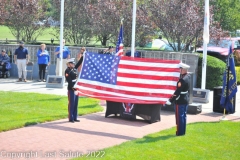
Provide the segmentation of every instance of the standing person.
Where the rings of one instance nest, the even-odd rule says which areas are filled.
[[[67,64],[68,68],[65,71],[65,77],[68,83],[68,113],[69,122],[75,123],[73,122],[79,122],[78,118],[77,120],[78,112],[78,96],[74,94],[74,90],[76,90],[73,88],[77,80],[77,72],[76,68],[79,66],[75,66],[75,64],[74,59],[68,59]]]
[[[37,81],[42,82],[40,81],[46,82],[45,78],[45,74],[46,68],[50,63],[50,56],[47,50],[46,51],[46,46],[45,44],[41,44],[40,48],[37,53],[38,60],[39,70],[39,80]]]
[[[66,65],[67,61],[68,58],[69,60],[70,56],[70,51],[68,47],[66,46],[65,45],[66,42],[64,38],[63,41],[63,51],[62,64],[60,64],[60,46],[57,47],[55,51],[55,55],[57,56],[56,73],[56,75],[59,75],[59,65],[62,65],[62,76],[64,76],[64,73],[67,67]]]
[[[25,82],[27,82],[26,77],[27,75],[26,66],[28,62],[28,49],[24,47],[24,42],[22,41],[20,41],[19,46],[15,51],[14,58],[15,64],[17,65],[18,71],[18,76],[19,78],[17,82],[21,82],[22,81],[22,75],[24,79],[23,80]]]
[[[2,66],[2,69],[0,71],[0,75],[1,73],[0,77],[4,77],[5,73],[7,70],[7,64],[11,63],[10,62],[10,59],[8,55],[7,56],[6,51],[7,50],[3,49],[0,55],[0,66]]]
[[[109,46],[108,51],[104,53],[106,54],[115,55],[114,48],[113,46]]]
[[[177,83],[177,88],[173,95],[172,96],[166,103],[167,105],[171,105],[175,100],[175,112],[177,128],[176,135],[178,136],[185,135],[186,129],[186,114],[189,102],[189,93],[190,81],[191,79],[190,74],[187,74],[187,71],[190,66],[182,63],[180,63],[180,69],[181,67],[180,75],[181,73],[179,81]]]

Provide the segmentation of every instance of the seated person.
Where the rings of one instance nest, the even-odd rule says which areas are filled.
[[[10,59],[8,55],[7,56],[6,51],[7,50],[3,49],[0,55],[0,66],[1,70],[0,68],[1,75],[0,76],[3,76],[4,75],[7,70],[8,72],[8,67],[10,64]]]

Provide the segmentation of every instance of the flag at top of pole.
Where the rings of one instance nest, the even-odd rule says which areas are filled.
[[[205,10],[204,25],[203,40],[207,45],[209,42],[209,0],[205,0]]]
[[[235,67],[234,58],[232,50],[232,45],[230,44],[229,48],[228,61],[226,67],[226,69],[223,76],[223,85],[222,94],[220,102],[220,105],[226,109],[229,113],[233,113],[234,109],[233,111],[234,102],[233,98],[234,98],[237,92],[237,87],[236,76]]]
[[[121,20],[120,30],[119,33],[118,40],[116,46],[116,55],[119,56],[123,56],[123,20]]]

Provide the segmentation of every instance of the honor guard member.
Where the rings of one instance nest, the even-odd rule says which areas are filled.
[[[186,129],[186,114],[189,102],[189,96],[190,78],[191,80],[190,74],[187,74],[187,71],[190,66],[186,64],[182,63],[179,64],[179,65],[181,69],[180,72],[180,78],[178,82],[177,83],[177,88],[173,95],[171,97],[166,103],[167,105],[171,105],[171,103],[175,102],[175,113],[177,129],[176,134],[177,136],[184,135],[185,135]]]
[[[76,90],[73,88],[77,80],[77,70],[75,68],[75,64],[74,59],[68,59],[67,62],[67,66],[68,66],[66,70],[65,71],[65,77],[68,83],[68,113],[69,122],[75,123],[73,122],[79,122],[78,118],[77,120],[78,112],[78,96],[74,94],[74,90]]]

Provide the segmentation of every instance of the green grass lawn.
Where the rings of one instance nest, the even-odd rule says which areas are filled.
[[[184,136],[175,136],[176,127],[156,133],[148,135],[142,138],[127,142],[121,144],[116,146],[105,149],[100,152],[99,156],[104,156],[101,158],[96,158],[96,155],[92,154],[93,158],[92,159],[90,155],[86,158],[86,154],[84,158],[79,158],[77,159],[89,159],[120,160],[124,159],[127,160],[189,160],[238,160],[240,156],[240,122],[222,122],[210,123],[195,123],[187,125],[187,134]]]
[[[43,94],[31,93],[9,92],[4,92],[0,91],[0,114],[1,112],[0,121],[0,132],[22,127],[29,125],[65,118],[67,118],[68,114],[68,105],[67,107],[68,101],[67,96],[63,96]],[[102,111],[103,109],[99,104],[99,100],[88,98],[79,98],[78,114],[81,115]]]
[[[54,40],[54,44],[59,44],[59,40],[50,33],[54,33],[55,31],[53,27],[49,27],[51,28],[46,28],[43,33],[43,34],[38,37],[37,40],[38,42],[47,43],[51,43],[50,41],[52,37]],[[5,25],[0,25],[0,40],[4,40],[5,42],[6,38],[9,40],[16,40],[16,39],[12,34],[8,28],[9,27],[3,26]],[[100,47],[101,43],[100,42],[96,42],[96,38],[92,38],[91,42],[90,40],[90,45],[99,45]],[[72,45],[74,44],[69,44],[67,41],[67,45]],[[116,44],[112,44],[110,45],[114,45]]]
[[[9,40],[16,40],[16,39],[12,34],[8,28],[8,27],[1,25],[0,26],[0,40],[6,40],[6,38]],[[56,39],[49,33],[53,32],[53,28],[47,28],[43,33],[43,35],[40,35],[37,40],[40,41],[45,40],[49,40],[48,44],[49,43],[50,43],[51,38],[52,38]]]

